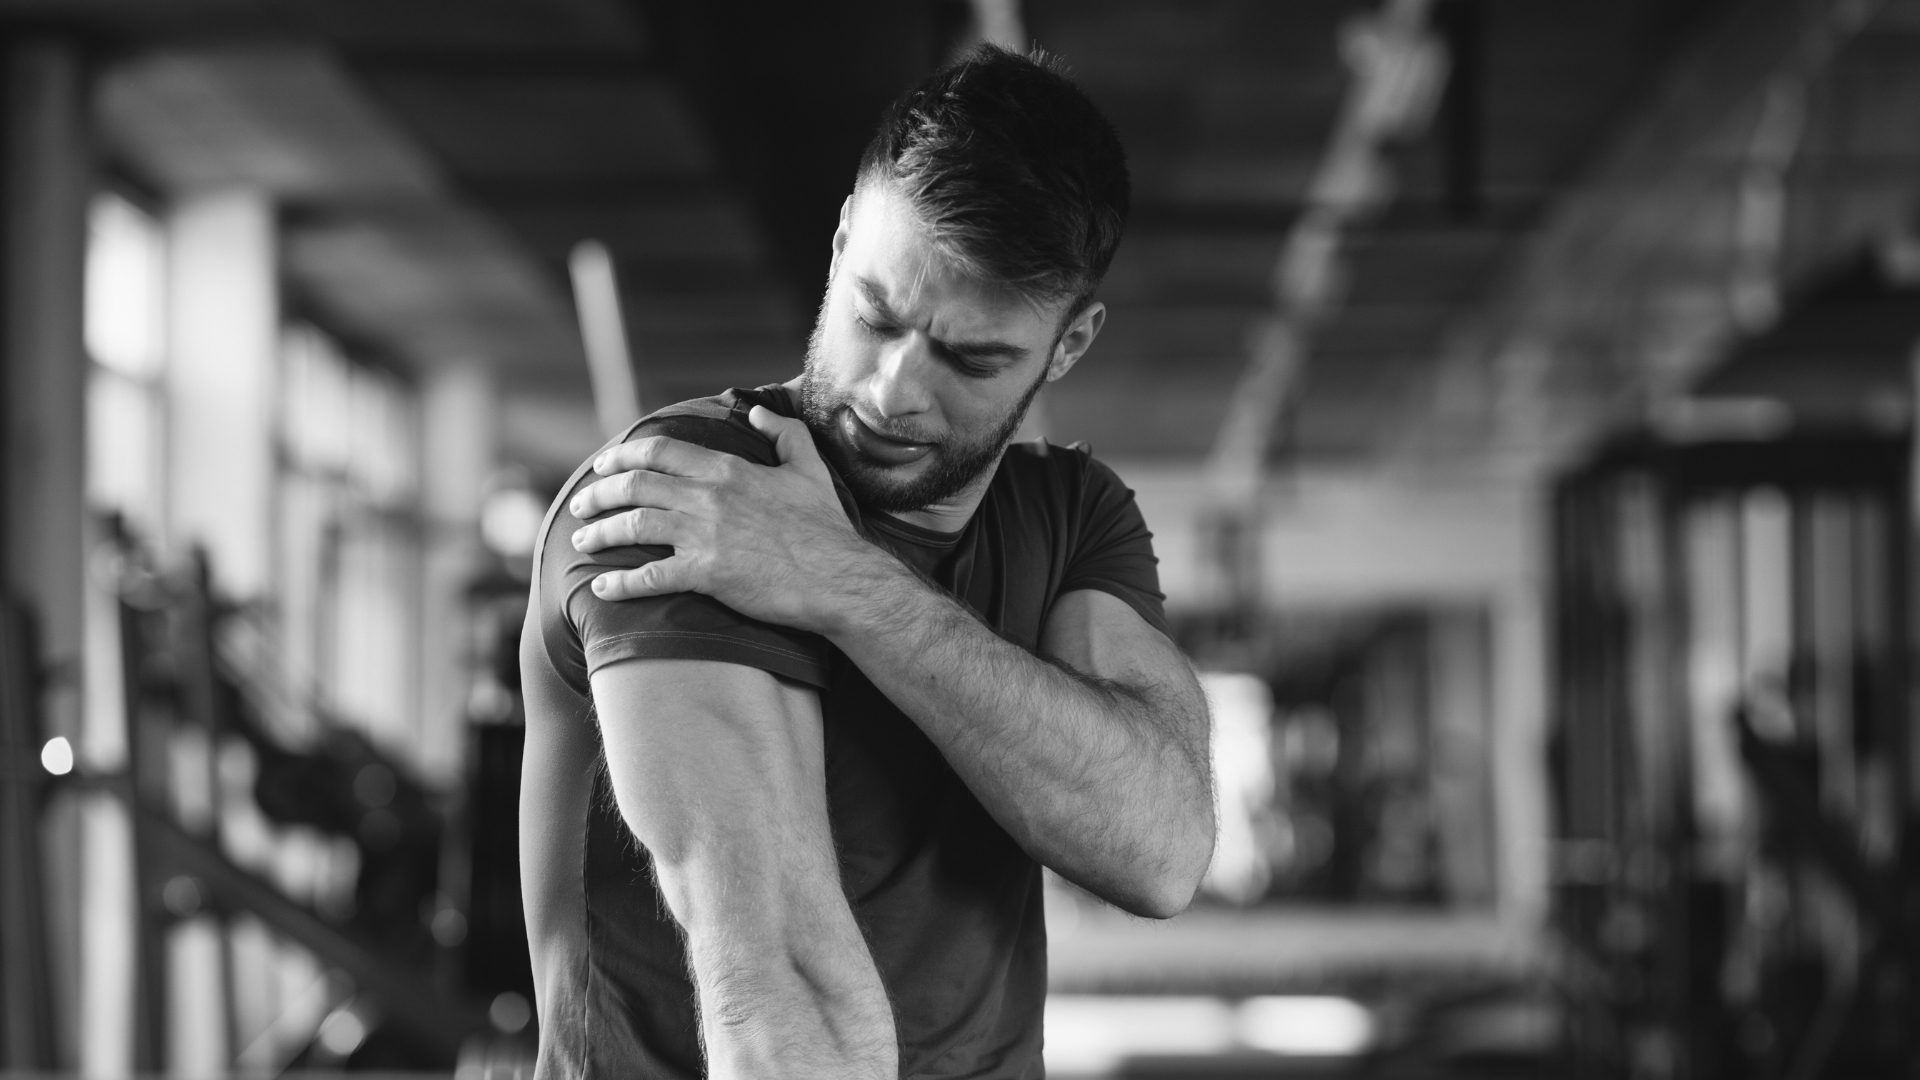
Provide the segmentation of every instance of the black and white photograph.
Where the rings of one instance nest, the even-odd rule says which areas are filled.
[[[0,1080],[1915,1080],[1920,1077],[1920,8],[1920,0],[0,0]]]

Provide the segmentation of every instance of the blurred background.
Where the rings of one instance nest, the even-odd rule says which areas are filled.
[[[1912,736],[1913,371],[1920,319],[1920,2],[1885,0],[0,0],[0,1069],[209,1080],[319,1071],[427,1072],[480,1080],[528,1077],[535,1034],[513,840],[521,735],[515,647],[539,517],[568,471],[641,409],[795,374],[858,153],[886,100],[979,39],[1059,52],[1118,126],[1133,158],[1135,215],[1103,294],[1112,318],[1088,361],[1040,397],[1028,434],[1088,442],[1136,491],[1156,537],[1169,610],[1213,697],[1222,833],[1204,893],[1187,915],[1153,925],[1050,881],[1049,1072],[1057,1077],[1540,1076],[1682,1078],[1911,1076],[1920,978],[1920,745]]]

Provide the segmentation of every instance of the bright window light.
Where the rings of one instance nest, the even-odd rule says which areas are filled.
[[[1214,1055],[1230,1051],[1234,1044],[1233,1011],[1226,1001],[1202,997],[1131,997],[1084,995],[1053,995],[1048,998],[1045,1016],[1045,1056],[1048,1072],[1062,1074],[1100,1074],[1111,1070],[1128,1057],[1143,1055]]]
[[[84,336],[89,353],[96,362],[124,376],[141,379],[158,375],[164,353],[163,306],[165,245],[160,227],[153,219],[122,198],[108,194],[95,199],[89,212],[89,236],[86,260]]]
[[[65,775],[72,771],[74,764],[73,751],[69,742],[64,736],[57,736],[48,740],[43,747],[40,757],[41,763],[48,773],[57,776]]]
[[[1207,892],[1241,906],[1258,901],[1267,892],[1272,868],[1256,822],[1270,812],[1276,786],[1272,749],[1272,697],[1265,682],[1252,674],[1203,672],[1199,677],[1209,702],[1213,721],[1211,750],[1219,814],[1215,853],[1203,883]]]
[[[1366,1051],[1376,1038],[1373,1014],[1365,1006],[1346,998],[1331,996],[1273,996],[1250,998],[1240,1005],[1234,1022],[1239,1041],[1250,1048],[1288,1055],[1350,1055]]]

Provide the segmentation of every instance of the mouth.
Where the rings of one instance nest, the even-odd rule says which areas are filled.
[[[934,448],[932,444],[910,442],[882,434],[865,424],[851,408],[844,408],[840,414],[838,425],[844,438],[862,455],[889,466],[901,466],[911,464],[925,458]]]

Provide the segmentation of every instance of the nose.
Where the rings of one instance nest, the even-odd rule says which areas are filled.
[[[914,416],[929,411],[930,401],[926,378],[928,365],[932,358],[923,334],[915,332],[904,336],[895,347],[884,352],[869,384],[872,407],[885,419],[894,419]]]

